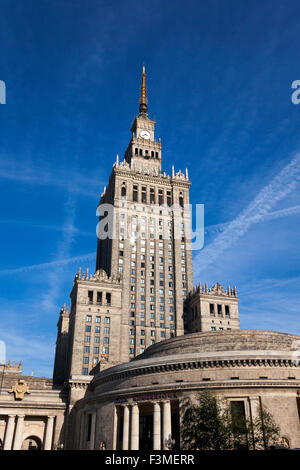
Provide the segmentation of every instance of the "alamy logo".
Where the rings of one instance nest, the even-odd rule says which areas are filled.
[[[6,86],[4,81],[0,80],[0,104],[6,104]]]
[[[291,98],[292,103],[296,105],[300,103],[300,80],[294,80],[292,83],[291,88],[296,90],[292,93]]]
[[[194,206],[187,204],[183,206],[175,205],[171,206],[163,205],[151,205],[151,213],[146,212],[143,204],[134,206],[128,205],[124,201],[122,209],[107,203],[99,205],[96,213],[100,219],[97,225],[96,231],[98,239],[103,240],[108,239],[120,239],[121,241],[128,239],[131,245],[134,246],[140,238],[141,245],[146,245],[146,240],[165,240],[172,241],[172,239],[186,243],[187,250],[198,250],[203,248],[204,244],[204,204],[197,204]],[[190,230],[190,223],[194,218],[194,230]]]

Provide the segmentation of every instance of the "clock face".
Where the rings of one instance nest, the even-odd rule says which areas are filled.
[[[140,133],[140,137],[144,139],[150,139],[150,133],[146,130],[142,130]]]

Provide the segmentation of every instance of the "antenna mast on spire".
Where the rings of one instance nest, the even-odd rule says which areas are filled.
[[[145,66],[143,66],[142,78],[142,82],[140,96],[139,104],[140,102],[139,109],[140,113],[143,114],[147,114],[147,105],[148,103],[146,91],[146,79]]]

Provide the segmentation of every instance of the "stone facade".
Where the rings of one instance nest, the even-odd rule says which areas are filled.
[[[81,440],[75,443],[75,447],[83,449],[91,448],[98,449],[104,445],[108,449],[167,449],[172,439],[176,449],[180,449],[180,404],[185,397],[194,397],[197,392],[209,389],[226,402],[242,402],[246,417],[253,420],[257,415],[261,406],[270,411],[280,427],[281,441],[290,447],[300,447],[300,371],[299,360],[295,359],[295,344],[300,341],[298,336],[280,333],[254,330],[239,330],[188,334],[153,345],[132,362],[114,367],[95,375],[88,388],[84,399],[75,404],[76,414],[94,425],[82,431]]]
[[[62,383],[67,379],[88,374],[99,361],[103,368],[121,362],[119,345],[122,307],[121,299],[122,291],[119,278],[109,277],[104,271],[99,270],[93,275],[89,275],[88,271],[83,273],[79,270],[75,277],[71,294],[71,306],[70,311],[64,307],[60,313],[53,379],[57,383]]]
[[[11,364],[1,364],[0,418],[0,447],[5,450],[50,449],[57,448],[64,443],[65,437],[65,425],[68,396],[67,391],[63,390],[61,386],[56,386],[51,379],[21,376],[21,367],[12,366]]]
[[[237,295],[236,286],[232,290],[229,285],[226,292],[218,282],[212,288],[208,289],[207,283],[203,286],[200,284],[190,292],[185,304],[185,331],[188,333],[196,332],[232,330],[240,328],[238,304],[239,299]]]
[[[70,308],[64,305],[59,315],[53,380],[21,376],[21,364],[0,364],[1,383],[0,400],[0,448],[8,449],[124,449],[180,449],[180,406],[183,399],[208,388],[226,401],[236,401],[242,404],[246,416],[253,420],[262,405],[271,411],[280,427],[282,440],[291,447],[300,447],[300,336],[254,330],[240,330],[237,289],[228,287],[227,291],[218,283],[209,289],[207,285],[193,287],[193,273],[191,243],[191,214],[188,206],[190,182],[187,171],[167,174],[161,170],[162,152],[161,140],[155,140],[155,122],[148,117],[145,77],[143,70],[139,115],[135,119],[131,129],[132,135],[122,163],[117,156],[107,187],[103,191],[98,208],[99,220],[96,272],[92,275],[79,269],[73,283]]]

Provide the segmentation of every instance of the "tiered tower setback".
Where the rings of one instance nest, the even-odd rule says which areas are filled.
[[[162,143],[155,135],[155,121],[149,119],[145,68],[143,67],[139,112],[131,126],[131,138],[121,162],[117,156],[107,186],[102,193],[98,207],[99,217],[96,268],[94,275],[79,271],[75,277],[71,294],[71,310],[64,308],[60,312],[54,371],[54,381],[59,382],[88,375],[97,366],[97,370],[127,362],[144,352],[147,347],[170,338],[182,335],[186,332],[220,330],[223,323],[218,310],[221,305],[225,328],[239,328],[237,296],[224,294],[220,287],[213,287],[212,292],[195,290],[193,296],[193,273],[191,243],[191,217],[189,201],[190,182],[187,172],[175,171],[173,165],[171,176],[162,170]],[[217,310],[215,320],[210,310],[212,302]],[[230,321],[226,311],[230,308]]]

